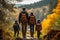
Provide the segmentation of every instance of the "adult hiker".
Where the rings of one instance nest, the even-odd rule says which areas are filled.
[[[30,34],[33,39],[34,31],[34,26],[36,23],[36,19],[33,13],[31,13],[29,17],[29,21],[30,29]]]
[[[23,8],[21,13],[19,15],[19,23],[21,23],[22,27],[22,32],[23,38],[26,38],[26,34],[27,28],[28,18],[28,14],[26,10],[26,8]]]

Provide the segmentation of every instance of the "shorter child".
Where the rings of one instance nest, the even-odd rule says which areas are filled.
[[[36,26],[36,28],[35,28],[37,32],[37,38],[39,39],[41,32],[39,32],[43,29],[42,28],[40,20],[38,20]]]
[[[17,22],[16,20],[13,26],[14,32],[14,36],[16,36],[16,33],[18,38],[20,28],[18,23]]]

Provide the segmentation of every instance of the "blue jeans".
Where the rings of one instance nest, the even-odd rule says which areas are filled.
[[[31,24],[30,27],[30,33],[31,37],[33,37],[34,31],[34,24]]]

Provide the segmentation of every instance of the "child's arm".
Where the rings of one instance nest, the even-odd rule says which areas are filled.
[[[40,23],[40,30],[42,30],[42,25]]]
[[[37,26],[36,24],[35,30],[37,30]]]
[[[20,30],[19,23],[18,25],[18,29]]]

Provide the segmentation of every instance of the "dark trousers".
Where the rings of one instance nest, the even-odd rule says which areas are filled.
[[[40,30],[37,30],[37,38],[39,38],[41,33]]]
[[[0,40],[3,40],[3,31],[4,30],[0,29]]]
[[[22,32],[23,38],[26,38],[26,34],[27,28],[27,23],[22,23]]]
[[[30,34],[32,38],[34,34],[34,24],[31,24],[30,27]]]
[[[19,34],[19,31],[17,30],[14,31],[14,35],[15,37],[17,33],[17,38]]]

